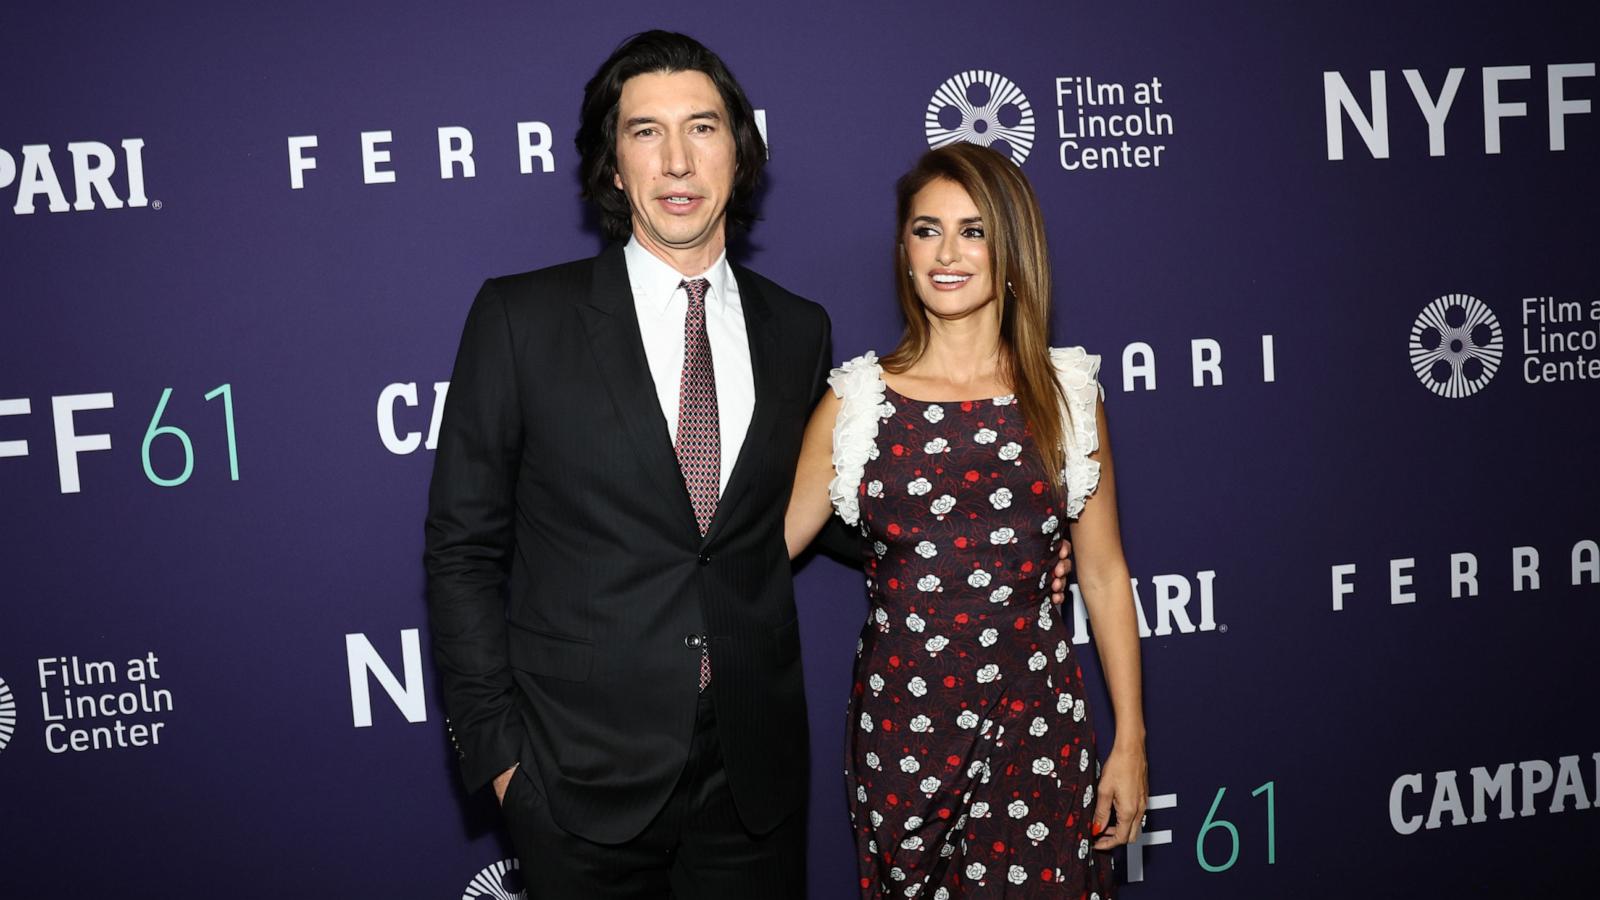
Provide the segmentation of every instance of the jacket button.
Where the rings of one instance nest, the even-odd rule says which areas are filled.
[[[712,559],[710,555],[706,553],[700,553],[697,557],[698,564],[703,567],[709,565]]]
[[[689,634],[684,637],[685,646],[691,649],[700,650],[704,645],[704,638],[698,634]]]

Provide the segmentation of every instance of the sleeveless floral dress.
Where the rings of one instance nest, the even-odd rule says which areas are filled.
[[[1086,457],[1098,446],[1094,423],[1098,358],[1072,348],[1052,351],[1069,404],[1065,508],[1057,508],[1019,408],[1011,397],[965,402],[925,402],[889,390],[871,353],[835,370],[831,384],[844,401],[835,431],[836,478],[830,488],[838,514],[861,528],[870,612],[860,638],[849,715],[846,770],[863,898],[1054,897],[1106,900],[1114,895],[1109,854],[1094,852],[1090,830],[1098,762],[1068,625],[1049,601],[1048,585],[1062,531],[1098,483],[1098,463]]]

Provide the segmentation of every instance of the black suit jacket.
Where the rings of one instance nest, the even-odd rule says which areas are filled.
[[[485,282],[467,317],[439,436],[426,525],[428,600],[434,654],[465,781],[475,791],[517,761],[543,785],[553,818],[568,831],[608,844],[636,836],[664,804],[686,760],[696,717],[698,652],[685,645],[687,635],[708,634],[713,668],[711,687],[730,787],[745,825],[766,832],[800,806],[806,793],[808,744],[797,622],[782,523],[805,425],[831,365],[830,324],[824,309],[734,265],[748,332],[756,400],[748,431],[707,535],[699,533],[645,356],[622,249],[615,245],[597,257]]]

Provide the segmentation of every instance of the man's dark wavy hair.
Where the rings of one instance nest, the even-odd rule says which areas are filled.
[[[766,158],[766,148],[757,129],[753,110],[744,92],[722,60],[705,46],[686,35],[654,29],[628,38],[612,53],[585,87],[579,130],[575,142],[581,159],[582,196],[596,204],[606,236],[617,240],[631,234],[631,210],[626,194],[615,187],[618,103],[624,82],[639,74],[696,71],[706,74],[717,88],[727,112],[736,150],[734,181],[726,212],[727,234],[730,239],[746,232],[755,222],[754,200]]]

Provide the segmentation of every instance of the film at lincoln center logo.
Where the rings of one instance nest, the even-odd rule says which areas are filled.
[[[1416,318],[1410,331],[1409,349],[1413,370],[1422,384],[1440,396],[1454,399],[1470,396],[1485,387],[1495,375],[1503,355],[1503,333],[1499,322],[1491,309],[1477,298],[1464,294],[1446,294],[1430,302]]]
[[[1034,143],[1035,125],[1033,110],[1023,91],[1005,76],[986,70],[970,70],[951,77],[938,87],[929,102],[925,117],[925,129],[929,147],[937,149],[958,140],[989,147],[1006,154],[1019,166],[1025,161]]]
[[[13,693],[2,677],[0,679],[0,751],[4,750],[13,736],[16,724],[16,703]]]
[[[518,860],[513,858],[494,863],[486,867],[475,875],[462,896],[462,900],[526,900],[527,896],[526,889],[523,883]]]

